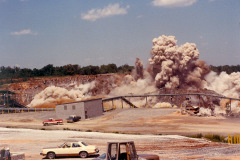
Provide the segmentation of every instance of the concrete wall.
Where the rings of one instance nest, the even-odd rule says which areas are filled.
[[[69,103],[58,105],[56,107],[56,112],[57,118],[66,119],[71,115],[73,115],[80,116],[82,120],[84,120],[88,118],[91,118],[102,115],[103,114],[102,105],[102,99],[92,99],[94,100],[81,101],[77,102]]]
[[[58,105],[56,107],[56,113],[57,117],[62,119],[66,119],[71,115],[73,115],[80,116],[82,119],[85,118],[84,106],[84,102],[75,102],[73,103],[64,104]]]
[[[102,99],[96,99],[94,100],[85,101],[84,103],[85,113],[85,118],[91,118],[95,117],[100,116],[103,114],[102,103]]]

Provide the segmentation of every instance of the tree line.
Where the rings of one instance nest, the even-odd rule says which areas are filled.
[[[114,63],[106,65],[96,66],[91,65],[82,67],[76,64],[74,65],[70,64],[62,66],[53,66],[53,64],[49,64],[40,69],[36,69],[35,67],[34,69],[15,67],[7,67],[1,66],[0,69],[0,84],[10,83],[22,81],[25,81],[32,77],[39,77],[58,76],[87,75],[107,74],[108,73],[122,73],[131,72],[134,68],[134,66],[130,66],[127,64],[117,67]],[[230,66],[229,65],[217,66],[210,65],[209,68],[213,71],[218,73],[218,74],[224,71],[229,74],[233,72],[240,72],[240,65]]]
[[[228,74],[230,74],[234,72],[240,72],[240,65],[234,65],[228,66],[230,65],[216,66],[210,65],[210,69],[213,71],[218,73],[219,74],[224,71],[225,72]]]
[[[54,76],[83,75],[95,75],[99,74],[116,73],[122,73],[131,72],[134,68],[134,67],[127,64],[117,67],[117,65],[115,64],[110,64],[106,65],[96,66],[91,65],[82,67],[78,65],[74,65],[70,64],[62,66],[53,66],[53,64],[49,64],[43,67],[44,68],[38,69],[34,68],[34,69],[15,67],[3,67],[5,66],[0,67],[0,84],[18,82],[27,80],[32,77],[43,77]]]

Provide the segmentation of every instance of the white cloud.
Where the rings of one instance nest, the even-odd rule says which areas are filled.
[[[122,15],[127,14],[127,9],[131,7],[129,5],[124,8],[121,8],[119,4],[117,3],[115,4],[110,4],[102,9],[92,9],[90,10],[86,13],[82,13],[81,16],[82,19],[91,21],[95,21],[100,18],[110,17],[111,16],[118,15]]]
[[[29,29],[25,29],[17,32],[11,32],[11,35],[15,35],[19,36],[24,35],[37,35],[38,33],[37,32],[33,32]]]
[[[198,1],[196,0],[153,0],[152,3],[153,6],[158,6],[171,8],[178,7],[183,7],[190,6]]]

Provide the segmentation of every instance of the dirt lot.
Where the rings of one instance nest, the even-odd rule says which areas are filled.
[[[207,134],[209,133],[214,134],[218,134],[226,136],[229,134],[240,134],[240,129],[239,125],[240,121],[240,118],[222,117],[223,116],[215,117],[202,117],[183,115],[180,114],[178,109],[169,108],[155,109],[143,109],[119,109],[110,112],[104,113],[104,115],[93,119],[89,119],[72,124],[65,121],[64,125],[54,126],[43,126],[42,121],[47,119],[51,117],[53,118],[57,118],[55,112],[51,111],[23,113],[18,113],[6,114],[0,115],[0,127],[28,128],[35,129],[57,130],[59,129],[85,131],[107,132],[114,133],[123,133],[146,134],[153,134],[157,135],[162,134],[190,135],[198,133]]]
[[[19,113],[0,115],[0,126],[5,128],[0,128],[0,147],[7,146],[14,152],[25,152],[26,156],[26,160],[35,160],[43,158],[39,154],[43,147],[54,147],[66,141],[84,141],[98,146],[101,154],[106,151],[106,141],[130,140],[134,140],[139,153],[151,153],[158,154],[161,158],[166,160],[171,159],[222,159],[240,159],[240,145],[232,145],[212,142],[202,139],[192,139],[176,135],[191,135],[197,133],[207,134],[208,133],[214,133],[222,135],[233,134],[240,134],[240,128],[239,126],[240,118],[209,117],[194,117],[179,114],[177,109],[168,109],[133,109],[117,110],[103,114],[103,116],[71,124],[64,123],[64,125],[54,126],[42,126],[42,121],[50,117],[57,118],[54,112]],[[22,128],[32,128],[30,129],[20,129]],[[75,159],[79,158],[71,158]]]

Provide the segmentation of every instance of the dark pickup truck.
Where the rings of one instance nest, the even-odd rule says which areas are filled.
[[[70,123],[76,122],[81,120],[81,117],[79,116],[74,115],[70,115],[68,119],[67,117],[67,122]]]

